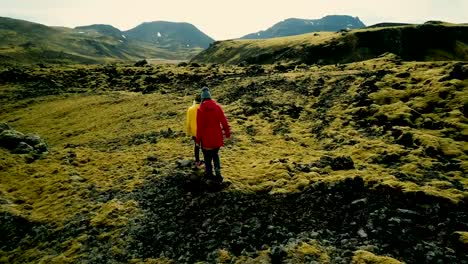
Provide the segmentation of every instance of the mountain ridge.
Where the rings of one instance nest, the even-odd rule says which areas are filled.
[[[132,39],[163,45],[167,45],[169,42],[164,39],[168,37],[175,39],[182,45],[186,45],[204,48],[208,47],[210,43],[214,42],[214,39],[213,39],[201,31],[192,24],[185,22],[155,21],[150,22],[144,22],[133,28],[122,32],[127,36]]]
[[[449,60],[468,60],[468,27],[464,25],[427,23],[420,25],[361,29],[343,32],[328,32],[312,33],[295,36],[257,40],[240,40],[218,41],[192,59],[193,62],[204,63],[252,64],[288,63],[325,64],[347,63],[375,58],[385,53],[393,53],[405,60],[412,61]]]
[[[365,25],[359,18],[346,15],[330,15],[317,19],[312,19],[290,18],[286,19],[275,24],[268,29],[249,34],[242,37],[239,39],[260,39],[280,37],[298,35],[312,32],[325,31],[338,31],[344,29],[353,29],[364,28]]]

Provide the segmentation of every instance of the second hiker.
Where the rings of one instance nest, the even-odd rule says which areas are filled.
[[[194,147],[195,165],[198,169],[200,166],[200,148],[199,144],[196,143],[197,125],[197,112],[200,106],[200,96],[201,95],[197,94],[193,102],[193,105],[189,107],[187,111],[186,126],[186,134],[192,138],[194,142]]]

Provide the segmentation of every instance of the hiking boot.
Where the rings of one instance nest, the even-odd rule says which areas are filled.
[[[221,174],[219,169],[217,170],[215,170],[215,175],[214,180],[218,182],[223,182],[224,179]]]
[[[232,183],[231,181],[225,180],[226,181],[222,181],[220,184],[220,187],[224,189],[225,188],[229,187]]]
[[[216,183],[220,183],[224,181],[224,179],[221,175],[217,175],[213,177],[213,181],[218,182]]]

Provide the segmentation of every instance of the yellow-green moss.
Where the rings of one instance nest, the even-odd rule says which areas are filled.
[[[468,247],[468,232],[459,231],[455,232],[459,235],[459,240],[463,245],[464,243],[465,247]]]
[[[361,250],[359,250],[355,252],[351,263],[354,264],[401,264],[402,262],[390,257],[374,255],[373,253],[367,251]]]
[[[330,263],[330,258],[327,253],[316,241],[312,240],[307,242],[301,242],[296,245],[287,247],[287,252],[288,254],[286,263],[307,263],[306,258],[311,259],[320,263]]]
[[[124,203],[114,199],[106,203],[99,208],[95,216],[91,220],[91,225],[96,226],[102,226],[117,227],[126,225],[129,217],[134,215],[138,209],[136,201],[131,200]]]
[[[263,250],[258,252],[258,256],[256,257],[254,257],[242,256],[236,259],[235,264],[269,264],[271,263],[271,259],[267,250]]]
[[[228,250],[224,249],[220,249],[219,251],[218,249],[218,254],[217,263],[230,263],[233,257]]]

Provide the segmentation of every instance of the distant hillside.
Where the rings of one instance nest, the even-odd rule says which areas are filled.
[[[130,39],[148,42],[161,47],[166,47],[171,49],[179,47],[193,47],[206,48],[215,41],[191,24],[187,23],[178,23],[162,21],[157,21],[153,22],[147,22],[123,33]]]
[[[1,63],[100,63],[118,61],[131,61],[147,59],[185,60],[191,58],[201,51],[203,47],[208,45],[208,41],[200,41],[206,36],[192,25],[185,23],[181,30],[165,31],[161,30],[164,40],[159,43],[143,41],[144,33],[151,34],[146,30],[142,30],[141,26],[126,32],[122,32],[118,29],[109,25],[93,25],[78,27],[73,29],[62,27],[51,27],[22,20],[0,17],[0,55]],[[165,32],[171,32],[165,36]],[[199,35],[203,37],[194,37]]]
[[[331,16],[327,16],[320,19],[315,19],[311,20],[294,18],[287,19],[276,24],[264,31],[260,31],[255,33],[249,34],[240,39],[262,39],[296,35],[313,32],[326,31],[338,31],[342,29],[357,29],[365,27],[364,23],[357,17],[338,15],[333,15]]]
[[[408,61],[443,60],[459,60],[464,61],[468,60],[468,26],[463,25],[441,24],[428,23],[423,25],[368,29],[354,30],[349,32],[333,33],[327,32],[313,33],[296,36],[262,40],[233,40],[216,42],[209,48],[196,56],[192,61],[206,63],[225,63],[236,64],[240,63],[257,64],[262,64],[278,62],[288,62],[312,64],[323,64],[346,63],[374,58],[386,52],[393,53]]]
[[[100,24],[96,24],[92,25],[75,27],[75,29],[79,31],[84,33],[87,32],[93,32],[104,35],[111,36],[118,38],[122,38],[122,32],[118,29],[110,25]]]
[[[394,27],[405,26],[409,26],[413,24],[403,23],[386,22],[383,23],[380,23],[369,26],[366,28],[373,28],[390,27]]]

